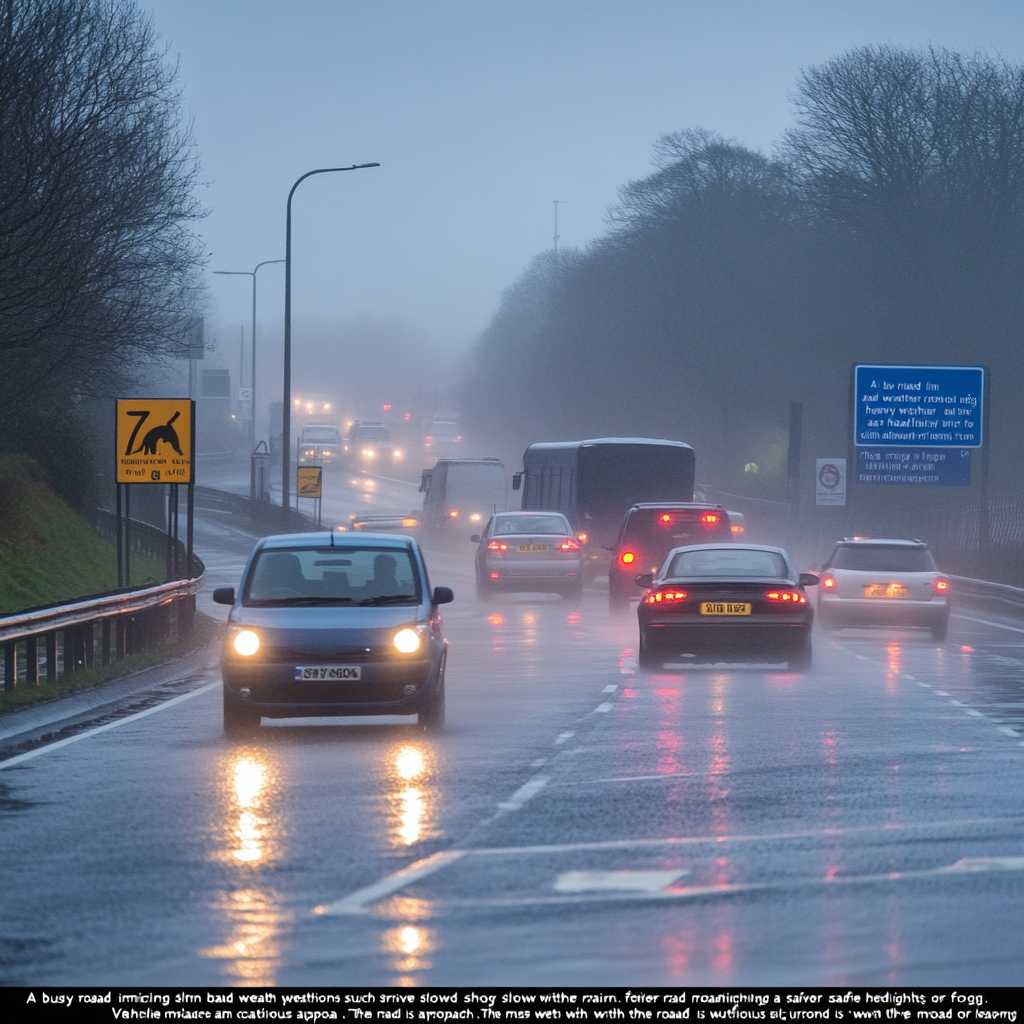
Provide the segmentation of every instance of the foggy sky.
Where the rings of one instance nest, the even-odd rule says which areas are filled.
[[[211,270],[250,270],[260,261],[284,257],[285,198],[294,179],[311,168],[378,161],[382,168],[315,177],[301,185],[293,205],[293,303],[298,373],[315,373],[316,359],[302,361],[302,347],[343,335],[346,322],[378,320],[401,324],[405,335],[453,350],[465,349],[486,325],[500,297],[534,254],[552,246],[553,199],[560,199],[560,245],[581,247],[604,231],[604,216],[620,185],[650,172],[651,143],[664,132],[699,124],[768,153],[790,122],[789,96],[800,68],[865,43],[981,49],[1016,61],[1024,57],[1024,5],[1012,0],[885,0],[881,2],[678,0],[522,0],[501,3],[470,0],[140,0],[181,65],[185,107],[194,118],[206,185],[200,195],[212,212],[202,226]],[[214,307],[208,325],[229,365],[236,367],[239,324],[250,330],[250,279],[209,276]],[[283,268],[260,270],[259,342],[275,381],[282,317]]]

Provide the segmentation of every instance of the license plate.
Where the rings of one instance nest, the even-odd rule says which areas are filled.
[[[296,666],[294,679],[298,681],[328,680],[335,681],[359,681],[361,677],[361,666]]]
[[[889,585],[881,584],[875,584],[864,586],[864,596],[870,598],[907,598],[907,588],[903,585],[894,583]]]
[[[707,602],[702,602],[700,606],[700,611],[702,615],[721,615],[725,616],[734,615],[750,615],[752,608],[751,603]]]
[[[529,544],[522,544],[518,545],[517,550],[520,553],[543,553],[549,550],[548,544],[531,543]]]

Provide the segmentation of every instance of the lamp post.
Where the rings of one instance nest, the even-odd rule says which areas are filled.
[[[282,519],[287,525],[290,502],[290,443],[291,389],[291,229],[292,219],[291,210],[292,198],[299,184],[312,175],[368,168],[379,167],[379,162],[342,167],[314,169],[305,173],[295,181],[288,195],[286,213],[286,246],[285,269],[283,399],[282,418]]]
[[[214,271],[213,274],[251,276],[252,280],[252,287],[251,376],[250,386],[251,390],[250,417],[250,449],[255,449],[255,429],[256,395],[255,387],[256,375],[256,285],[257,272],[262,267],[269,264],[285,263],[283,259],[260,262],[252,272]]]

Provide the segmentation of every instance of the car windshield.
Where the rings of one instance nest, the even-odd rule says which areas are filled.
[[[856,544],[838,546],[829,565],[836,569],[848,569],[881,572],[935,572],[936,568],[931,552],[924,546],[909,546]]]
[[[336,428],[326,427],[308,427],[303,429],[301,436],[302,443],[337,443],[339,439],[339,435]]]
[[[410,552],[402,548],[358,547],[264,549],[258,554],[250,571],[242,603],[247,606],[416,604],[421,599],[418,574]]]
[[[713,548],[684,551],[674,556],[670,564],[668,576],[684,578],[789,578],[785,559],[776,552],[735,547],[731,548]]]
[[[571,533],[567,520],[560,516],[548,515],[539,515],[535,516],[506,516],[497,518],[494,529],[494,535],[531,534],[550,534],[567,535]]]

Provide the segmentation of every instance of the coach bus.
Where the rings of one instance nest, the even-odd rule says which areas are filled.
[[[613,437],[571,442],[546,442],[529,445],[524,454],[522,472],[513,476],[513,490],[522,488],[522,510],[558,510],[567,516],[586,551],[585,575],[589,580],[607,570],[608,550],[614,543],[625,512],[636,502],[693,502],[695,471],[694,449],[682,442],[662,439]]]

